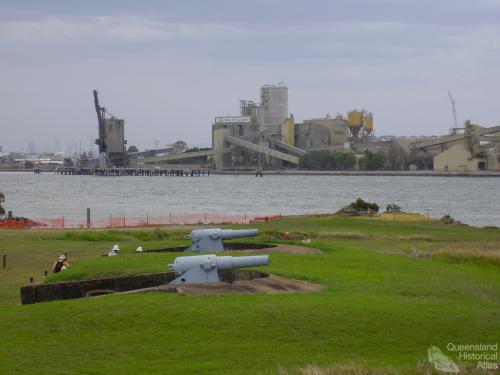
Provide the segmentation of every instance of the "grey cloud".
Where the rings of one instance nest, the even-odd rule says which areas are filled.
[[[88,37],[101,37],[133,42],[146,42],[168,40],[179,38],[204,38],[216,36],[233,37],[247,36],[252,30],[221,24],[199,23],[185,23],[169,22],[151,18],[125,15],[114,15],[112,16],[97,16],[80,18],[68,17],[49,17],[33,20],[0,20],[0,40],[6,40],[27,42],[32,41],[36,42]]]
[[[0,115],[4,147],[10,144],[20,147],[27,143],[26,134],[49,144],[56,135],[69,142],[81,139],[86,145],[95,134],[96,128],[91,95],[92,88],[99,88],[104,103],[110,111],[126,119],[129,144],[152,147],[155,137],[166,143],[180,139],[196,143],[210,144],[210,124],[214,116],[237,113],[239,98],[257,99],[260,84],[284,81],[290,86],[290,109],[298,120],[363,107],[375,113],[377,134],[433,134],[446,132],[451,122],[447,90],[451,89],[456,97],[459,120],[471,117],[480,124],[498,121],[500,110],[496,102],[500,85],[495,63],[499,63],[500,25],[492,23],[407,22],[395,13],[391,22],[382,18],[312,22],[267,23],[235,22],[231,17],[211,22],[186,20],[174,22],[162,16],[117,13],[104,16],[20,16],[0,19],[0,47],[4,53],[0,66],[0,99],[5,106]]]

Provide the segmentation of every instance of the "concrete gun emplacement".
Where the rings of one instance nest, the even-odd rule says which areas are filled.
[[[176,279],[169,284],[189,284],[212,283],[220,282],[219,275],[219,271],[230,270],[237,268],[260,266],[265,266],[269,265],[269,255],[249,256],[236,257],[230,256],[217,256],[212,253],[207,255],[201,255],[181,257],[176,258],[173,264],[168,265],[169,269],[175,271]]]
[[[197,229],[192,231],[191,234],[185,237],[192,241],[192,245],[185,250],[189,252],[199,252],[222,251],[224,250],[223,240],[248,237],[254,237],[258,236],[258,229],[246,229],[238,230],[215,228],[211,229]]]

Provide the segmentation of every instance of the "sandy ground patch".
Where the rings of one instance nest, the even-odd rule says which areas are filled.
[[[154,287],[133,290],[120,293],[125,294],[147,292],[155,292],[159,291],[166,292],[177,293],[185,295],[210,295],[233,294],[243,294],[264,293],[268,294],[283,293],[293,293],[316,292],[321,290],[324,286],[320,284],[316,284],[301,280],[297,280],[279,276],[271,275],[268,277],[249,280],[241,280],[230,283],[223,282],[202,284],[172,285],[167,284]]]
[[[222,283],[196,284],[178,286],[164,285],[157,289],[187,295],[201,295],[224,294],[239,294],[262,293],[272,294],[276,293],[313,292],[321,290],[323,286],[318,284],[314,284],[309,282],[271,275],[269,277],[250,280],[238,281],[231,283]]]

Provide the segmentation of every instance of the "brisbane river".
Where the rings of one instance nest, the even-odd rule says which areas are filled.
[[[341,176],[265,175],[261,179],[251,175],[212,175],[208,177],[125,177],[63,176],[50,172],[39,175],[25,172],[0,172],[0,190],[5,196],[5,209],[13,211],[14,215],[38,219],[45,219],[61,217],[84,221],[87,207],[91,209],[92,218],[104,218],[113,215],[132,217],[151,215],[163,216],[172,213],[246,214],[251,215],[279,214],[288,215],[300,214],[333,213],[359,197],[378,203],[383,211],[388,203],[396,203],[405,211],[423,213],[437,219],[448,213],[457,220],[474,226],[500,225],[500,178],[462,177],[367,176]]]

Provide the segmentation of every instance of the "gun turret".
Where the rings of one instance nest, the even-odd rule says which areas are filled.
[[[175,271],[177,278],[169,284],[186,284],[209,283],[220,282],[218,271],[230,270],[243,267],[265,266],[269,265],[269,255],[249,256],[238,257],[226,256],[222,256],[218,257],[212,253],[208,255],[203,255],[180,257],[176,258],[173,264],[168,265],[169,269]]]
[[[254,237],[258,236],[258,229],[249,229],[237,230],[227,229],[214,228],[210,229],[201,229],[193,230],[190,235],[185,236],[192,241],[192,245],[184,251],[200,252],[223,251],[224,249],[223,240],[246,237]]]

